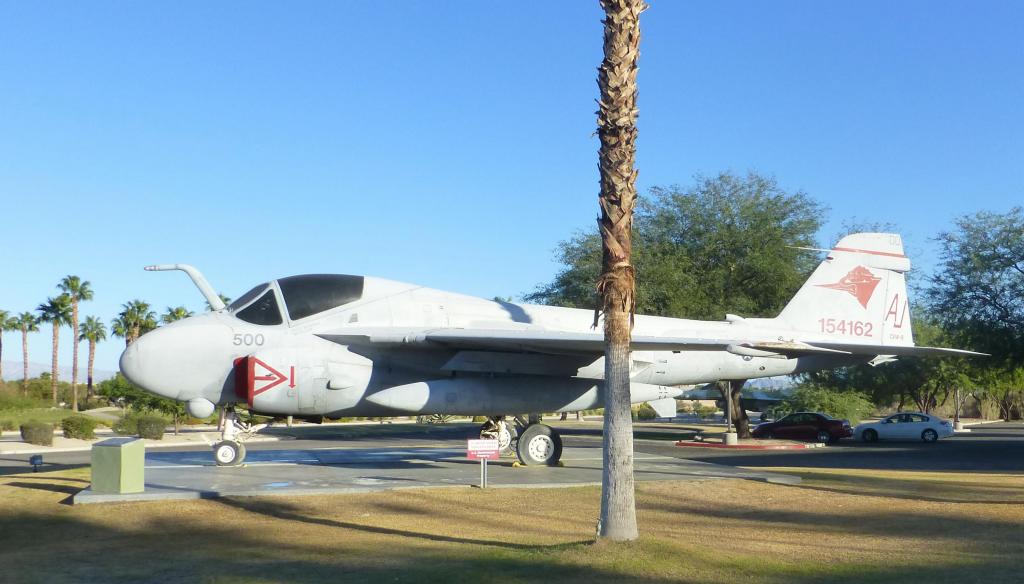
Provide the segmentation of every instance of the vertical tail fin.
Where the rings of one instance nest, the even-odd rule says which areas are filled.
[[[910,270],[910,262],[904,253],[901,237],[896,234],[874,233],[850,234],[840,240],[780,314],[776,321],[793,329],[857,343],[904,346],[912,346],[913,342],[905,278],[905,273]]]

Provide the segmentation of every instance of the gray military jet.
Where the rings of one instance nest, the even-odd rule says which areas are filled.
[[[333,417],[444,414],[487,416],[480,435],[498,438],[503,448],[513,449],[524,464],[556,464],[562,452],[559,432],[543,424],[514,424],[508,416],[525,412],[570,412],[602,407],[603,335],[592,327],[593,311],[492,301],[378,278],[350,275],[318,274],[291,276],[258,285],[226,307],[196,268],[181,264],[150,266],[147,270],[183,270],[191,277],[214,311],[183,319],[144,335],[125,349],[119,365],[126,378],[145,390],[186,403],[189,414],[202,419],[222,407],[221,439],[213,448],[219,465],[237,465],[245,458],[244,440],[258,430],[241,422],[234,413],[236,403],[260,414]],[[720,323],[638,315],[632,343],[632,403],[650,402],[658,411],[675,413],[675,398],[684,395],[680,385],[765,377],[889,360],[902,356],[979,355],[969,351],[914,346],[905,281],[910,265],[897,234],[862,233],[845,237],[830,251],[785,309],[776,318],[744,318],[730,314]]]

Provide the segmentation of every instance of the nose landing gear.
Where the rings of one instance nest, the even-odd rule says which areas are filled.
[[[251,424],[240,421],[233,409],[225,408],[221,413],[218,429],[221,433],[221,440],[213,445],[214,460],[218,466],[236,466],[242,464],[246,455],[244,441],[250,439],[259,431],[265,428],[269,424]]]

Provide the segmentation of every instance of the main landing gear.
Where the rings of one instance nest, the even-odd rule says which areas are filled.
[[[537,465],[558,466],[563,449],[561,437],[558,432],[549,426],[539,423],[524,423],[520,417],[515,422],[506,420],[505,416],[495,416],[488,419],[481,428],[480,433],[481,438],[498,440],[502,454],[509,455],[514,451],[520,463],[524,465]]]
[[[260,430],[264,429],[269,424],[249,424],[239,420],[234,410],[226,408],[221,412],[218,429],[221,433],[221,440],[213,445],[214,458],[218,466],[238,466],[244,461],[246,454],[244,442],[252,437]]]

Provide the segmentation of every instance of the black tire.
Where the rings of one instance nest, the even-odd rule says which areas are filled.
[[[927,429],[922,432],[921,438],[924,442],[928,443],[932,443],[938,441],[938,435],[936,431],[932,429]]]
[[[767,431],[764,435],[765,438],[770,440],[775,439],[775,434],[771,431]]]
[[[816,437],[817,442],[827,444],[831,442],[832,440],[830,433],[824,430],[818,430]]]
[[[870,429],[866,429],[862,434],[862,438],[864,442],[873,443],[878,441],[878,435],[876,430]]]
[[[244,458],[245,452],[244,447],[238,442],[231,440],[224,440],[213,445],[214,458],[217,466],[235,466],[241,463]]]
[[[559,434],[551,428],[543,424],[534,424],[529,426],[520,434],[516,447],[516,453],[519,460],[523,465],[540,465],[557,466],[563,450],[562,442]]]

